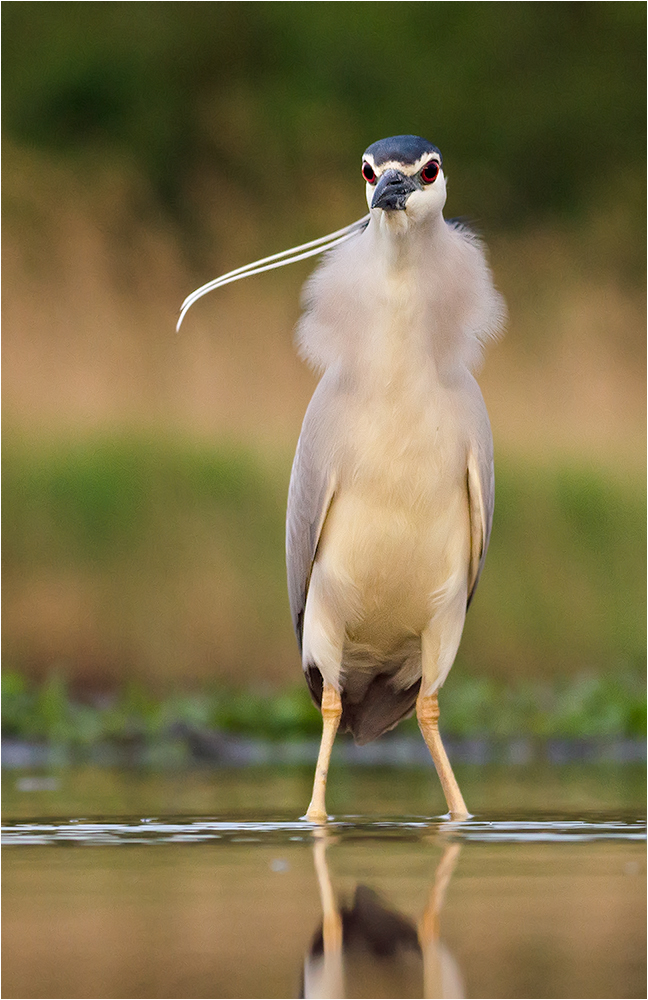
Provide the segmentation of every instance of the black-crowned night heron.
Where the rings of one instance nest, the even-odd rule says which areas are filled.
[[[409,135],[385,139],[368,146],[361,163],[370,215],[334,234],[240,268],[198,289],[184,302],[179,323],[195,300],[220,285],[327,250],[326,257],[306,286],[305,311],[297,331],[301,353],[323,374],[306,413],[292,469],[287,512],[287,560],[290,606],[309,689],[323,716],[323,731],[308,819],[317,822],[326,820],[325,789],[331,750],[339,725],[363,745],[389,730],[414,710],[435,764],[452,818],[469,816],[439,735],[437,694],[456,657],[466,613],[483,567],[491,529],[494,493],[492,438],[485,404],[473,374],[484,342],[501,330],[505,305],[494,287],[480,242],[463,225],[443,220],[446,186],[440,150],[424,139]]]

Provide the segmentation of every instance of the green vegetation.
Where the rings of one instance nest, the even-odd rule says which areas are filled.
[[[467,619],[463,655],[474,673],[504,677],[526,672],[532,676],[557,678],[578,672],[614,675],[629,669],[643,673],[645,658],[645,494],[642,482],[605,476],[604,471],[582,465],[531,466],[528,462],[496,461],[496,499],[493,532],[484,575]]]
[[[5,606],[5,661],[41,677],[62,661],[72,681],[105,689],[133,677],[154,686],[218,678],[235,681],[263,671],[274,658],[273,682],[294,645],[289,630],[283,563],[283,530],[288,469],[278,470],[243,448],[207,449],[195,444],[104,439],[32,451],[5,443],[3,458],[4,580],[10,597]],[[277,640],[277,623],[284,626],[284,637]]]
[[[5,539],[5,564],[10,570],[19,562],[32,566],[52,563],[64,558],[67,562],[95,567],[131,556],[134,546],[157,546],[173,529],[183,511],[188,518],[209,520],[219,514],[227,521],[227,540],[240,557],[264,562],[273,539],[283,530],[284,501],[277,480],[250,451],[226,445],[218,449],[202,448],[198,445],[133,439],[104,438],[75,444],[69,442],[57,448],[42,447],[39,454],[6,441],[3,451],[3,507],[8,529]],[[235,539],[229,534],[236,523],[239,529]]]
[[[300,671],[289,620],[284,575],[284,513],[290,459],[260,459],[250,451],[229,446],[216,449],[159,441],[97,439],[80,444],[30,450],[6,443],[3,464],[5,665],[41,682],[54,671],[65,675],[76,692],[114,692],[131,682],[164,696],[174,691],[216,686],[244,692],[265,684],[276,690],[293,684]],[[546,682],[560,699],[563,685],[581,676],[597,678],[594,689],[577,684],[568,697],[591,705],[605,694],[613,704],[629,678],[642,675],[645,644],[645,494],[642,483],[608,477],[594,468],[536,467],[510,460],[498,462],[495,524],[486,568],[466,624],[464,640],[449,685],[465,673],[474,678],[485,705],[499,700],[503,683],[520,689]],[[234,712],[262,716],[246,697]]]
[[[366,4],[262,3],[58,3],[38,4],[15,2],[2,7],[5,133],[25,145],[53,149],[70,157],[128,158],[151,180],[168,205],[191,210],[195,175],[208,171],[273,212],[293,206],[296,189],[303,204],[321,176],[352,176],[363,148],[381,136],[406,131],[427,135],[445,149],[460,210],[494,225],[521,221],[550,211],[569,214],[603,198],[643,199],[645,94],[636,82],[645,78],[645,6],[633,2],[560,4],[494,3],[376,5],[368,18]],[[613,163],[614,185],[601,186],[601,177]],[[643,246],[641,221],[635,222],[636,235]]]
[[[72,696],[65,681],[55,674],[41,685],[30,684],[22,675],[8,671],[2,678],[2,728],[5,736],[48,742],[58,746],[83,749],[105,742],[121,745],[148,744],[175,738],[180,723],[200,733],[209,730],[272,740],[287,740],[320,735],[321,718],[312,704],[305,684],[277,693],[220,689],[158,699],[132,683],[111,696],[82,701]],[[612,678],[579,677],[554,686],[537,682],[511,686],[467,677],[455,671],[441,695],[443,731],[451,736],[505,739],[523,736],[538,738],[589,738],[640,737],[646,733],[646,698],[643,686],[628,675]],[[417,729],[414,718],[400,725],[398,733],[412,733]]]

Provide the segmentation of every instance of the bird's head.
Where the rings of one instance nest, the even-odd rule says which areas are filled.
[[[363,156],[362,173],[365,180],[367,201],[372,213],[378,210],[389,221],[396,222],[400,227],[405,222],[418,222],[441,213],[446,199],[446,182],[442,167],[442,157],[438,148],[423,138],[411,135],[402,135],[379,140],[368,147]]]
[[[431,218],[442,218],[441,214],[446,198],[446,183],[442,168],[442,158],[439,149],[423,138],[411,135],[402,135],[381,140],[370,145],[363,156],[362,172],[366,181],[367,199],[371,214],[391,233],[406,232],[410,224],[418,224]],[[246,277],[283,266],[322,253],[362,233],[368,226],[370,214],[331,234],[238,268],[203,285],[187,297],[182,305],[177,326],[178,330],[190,306],[210,291]]]

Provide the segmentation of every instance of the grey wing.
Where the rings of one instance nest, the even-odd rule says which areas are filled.
[[[489,420],[482,400],[480,410],[468,456],[467,481],[470,519],[471,550],[468,585],[467,607],[469,606],[475,591],[485,560],[491,533],[494,505],[494,470],[492,437]]]
[[[300,650],[302,646],[304,612],[312,568],[322,528],[333,497],[335,486],[334,477],[319,461],[313,433],[313,425],[307,415],[298,443],[291,473],[288,501],[286,531],[286,557],[289,599],[292,619]]]

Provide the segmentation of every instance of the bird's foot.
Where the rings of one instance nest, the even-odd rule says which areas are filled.
[[[308,822],[321,824],[328,822],[328,816],[325,809],[311,802],[306,813],[305,817]]]

